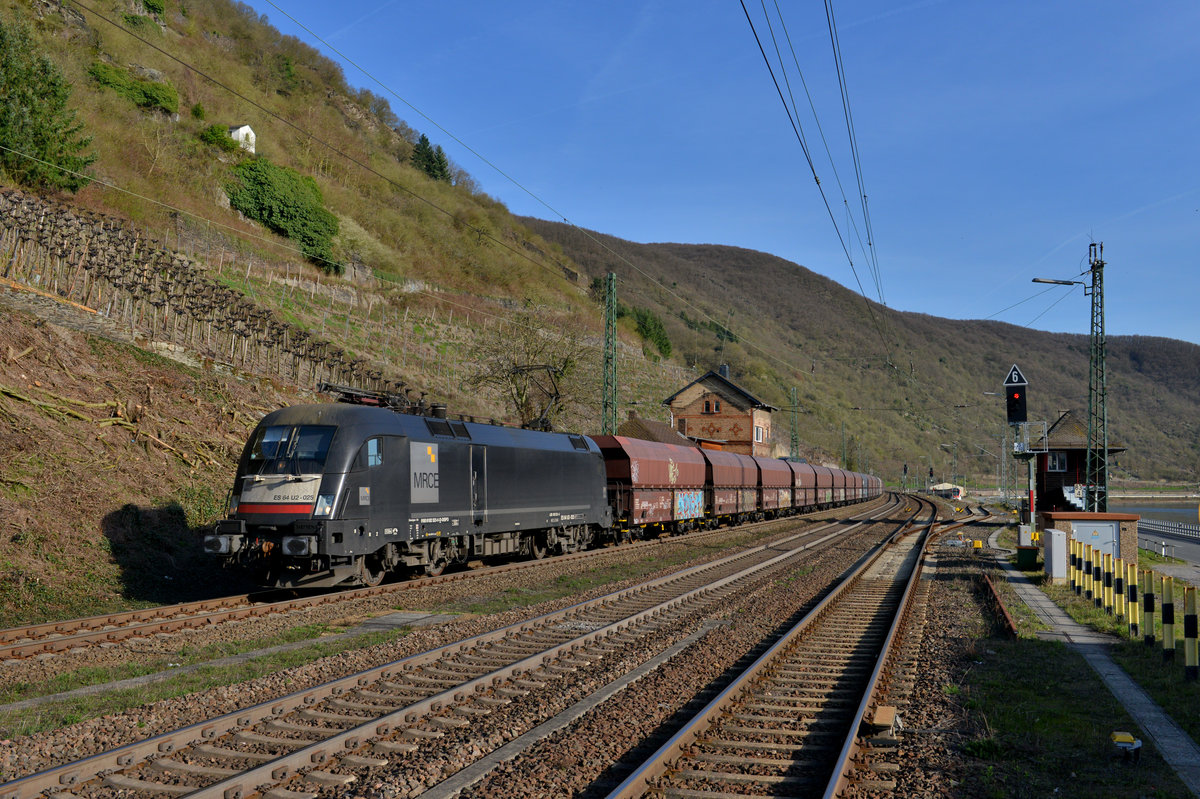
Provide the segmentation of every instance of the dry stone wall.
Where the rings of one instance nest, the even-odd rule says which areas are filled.
[[[389,379],[362,359],[351,358],[343,349],[296,326],[276,320],[271,312],[209,277],[204,268],[186,256],[167,249],[116,219],[16,190],[0,190],[0,276],[46,291],[100,312],[129,330],[134,337],[190,349],[205,358],[308,386],[323,381],[374,390],[397,391],[403,388],[402,382]]]

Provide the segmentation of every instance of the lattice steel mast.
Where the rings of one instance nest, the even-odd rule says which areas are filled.
[[[790,421],[791,425],[790,440],[790,457],[794,460],[799,459],[799,443],[797,413],[798,409],[797,387],[793,386],[790,390]]]
[[[1106,347],[1103,278],[1103,244],[1091,243],[1089,250],[1089,259],[1092,280],[1090,288],[1084,290],[1091,295],[1091,338],[1090,355],[1088,433],[1086,467],[1086,489],[1088,493],[1087,508],[1093,512],[1107,512],[1108,486],[1108,441],[1106,399]]]
[[[616,323],[617,317],[616,274],[610,271],[605,280],[605,329],[601,428],[604,435],[615,435],[617,430],[617,332]]]

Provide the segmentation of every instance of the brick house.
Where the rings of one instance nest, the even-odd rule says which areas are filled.
[[[718,445],[725,450],[750,455],[771,456],[773,447],[771,437],[772,412],[777,408],[759,400],[728,379],[726,366],[719,372],[710,371],[662,402],[670,409],[672,427],[688,437]]]

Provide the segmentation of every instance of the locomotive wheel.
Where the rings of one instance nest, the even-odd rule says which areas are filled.
[[[529,548],[531,560],[541,560],[545,558],[547,553],[547,548],[545,539],[543,535],[534,533],[529,539]]]
[[[383,564],[380,556],[375,554],[358,557],[359,573],[360,579],[366,586],[371,587],[377,586],[381,583],[387,572],[386,568]]]
[[[447,563],[440,540],[429,543],[429,560],[425,567],[425,572],[427,576],[434,577],[441,575],[445,570]]]

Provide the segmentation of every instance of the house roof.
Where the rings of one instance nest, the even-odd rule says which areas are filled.
[[[696,384],[703,384],[711,390],[736,403],[750,407],[773,411],[777,410],[777,408],[759,400],[747,391],[718,373],[710,370],[708,373],[688,384],[663,401],[663,405],[670,405],[678,396]]]
[[[693,447],[697,446],[696,442],[683,435],[667,424],[631,415],[631,418],[624,422],[618,427],[617,435],[645,440]]]
[[[1046,436],[1046,446],[1037,448],[1042,449],[1062,451],[1067,450],[1088,450],[1088,424],[1087,413],[1074,410],[1067,410],[1061,414],[1057,421],[1048,429]],[[1124,452],[1127,448],[1122,444],[1116,443],[1110,437],[1108,445],[1108,452]],[[1043,443],[1039,436],[1038,445]]]

